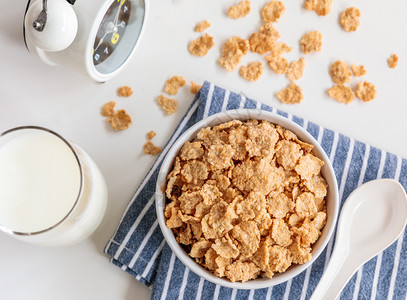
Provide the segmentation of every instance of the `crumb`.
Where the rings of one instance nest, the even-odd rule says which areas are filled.
[[[180,87],[184,86],[186,82],[184,78],[181,76],[173,76],[173,77],[167,80],[165,84],[165,92],[171,95],[175,95],[177,94]]]
[[[322,34],[318,31],[311,31],[304,35],[301,40],[300,43],[302,51],[305,54],[315,51],[321,52],[322,48]]]
[[[310,11],[314,11],[320,16],[324,16],[328,14],[331,10],[332,0],[306,0],[304,5],[306,9]]]
[[[303,75],[303,73],[305,66],[305,61],[304,56],[297,61],[295,61],[291,62],[287,70],[286,74],[287,78],[293,81],[299,80]]]
[[[214,46],[213,37],[207,34],[204,35],[192,41],[189,46],[189,51],[192,55],[199,56],[205,56],[212,47]]]
[[[122,109],[115,112],[111,115],[109,116],[107,120],[116,131],[128,129],[132,122],[131,118],[124,109]]]
[[[168,115],[170,115],[177,111],[177,105],[178,104],[177,100],[168,98],[162,95],[160,95],[157,100],[159,105],[166,111]]]
[[[351,88],[341,85],[337,86],[335,86],[329,89],[328,92],[329,96],[333,99],[337,100],[338,102],[343,103],[350,104],[348,103],[352,102],[355,97],[355,95]]]
[[[388,60],[388,65],[389,67],[394,69],[397,66],[398,62],[398,56],[395,54],[393,54]]]
[[[249,1],[240,1],[237,5],[231,6],[230,7],[227,14],[230,18],[237,19],[245,17],[250,11],[251,9],[251,2]]]
[[[156,132],[155,132],[151,130],[151,132],[150,130],[147,134],[147,139],[150,140],[156,136]]]
[[[195,84],[192,80],[190,83],[191,83],[191,87],[190,92],[193,94],[197,94],[200,89],[201,89],[202,85]]]
[[[245,39],[235,36],[226,41],[223,47],[222,51],[222,55],[218,63],[228,71],[232,71],[237,68],[243,56],[248,53],[249,47],[249,41]]]
[[[343,85],[343,84],[351,81],[351,78],[352,74],[349,67],[347,63],[342,61],[336,61],[331,65],[330,70],[329,72],[333,82],[339,85]]]
[[[288,87],[283,90],[278,92],[276,96],[282,103],[287,104],[295,104],[300,103],[303,99],[302,89],[297,85],[293,82],[291,82],[291,83]]]
[[[363,101],[366,102],[373,100],[376,96],[377,92],[375,87],[372,83],[366,82],[359,82],[357,86],[356,92],[356,96]]]
[[[111,101],[107,103],[103,106],[102,111],[102,115],[105,116],[111,116],[114,112],[114,108],[116,104],[116,102],[115,101]]]
[[[360,24],[359,18],[361,15],[360,10],[354,7],[349,7],[341,14],[339,22],[343,29],[348,32],[356,31]]]
[[[245,79],[249,81],[256,81],[259,79],[263,72],[263,67],[261,63],[262,62],[252,62],[246,67],[247,66],[242,66],[239,73]]]
[[[278,74],[285,74],[287,71],[289,65],[288,60],[280,56],[270,55],[266,57],[266,60],[268,64],[273,71]]]
[[[202,32],[204,31],[211,26],[211,23],[209,21],[205,20],[196,25],[194,29],[196,33],[197,32]]]
[[[162,150],[161,148],[155,145],[154,144],[153,142],[149,141],[147,141],[144,145],[144,152],[145,154],[158,155]]]
[[[358,77],[363,76],[367,74],[367,72],[364,66],[362,65],[359,66],[355,64],[352,64],[351,67],[351,71],[352,69],[353,76]]]
[[[285,7],[281,1],[275,1],[273,0],[271,1],[265,5],[261,11],[261,16],[263,21],[267,23],[270,22],[278,22],[278,20],[285,11]]]
[[[132,89],[130,88],[132,87],[126,86],[122,86],[117,89],[117,92],[118,96],[124,97],[128,97],[132,95],[133,93]]]

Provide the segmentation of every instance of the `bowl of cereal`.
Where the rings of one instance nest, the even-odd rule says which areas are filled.
[[[207,280],[230,288],[249,289],[269,287],[291,279],[309,267],[322,252],[330,239],[335,228],[339,207],[338,189],[333,168],[323,149],[313,137],[304,129],[292,121],[280,116],[266,111],[250,109],[239,109],[215,114],[196,123],[177,139],[164,158],[157,180],[156,193],[156,208],[158,221],[167,243],[176,255],[190,270]]]

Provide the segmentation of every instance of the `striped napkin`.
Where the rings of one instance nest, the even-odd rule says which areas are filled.
[[[290,281],[268,288],[253,290],[241,290],[226,288],[204,280],[192,272],[179,261],[164,240],[157,222],[154,201],[156,180],[163,158],[176,139],[193,124],[210,115],[226,110],[241,108],[247,108],[267,110],[290,119],[306,129],[322,145],[333,165],[337,179],[342,204],[355,188],[365,182],[378,178],[395,178],[407,189],[407,160],[350,138],[298,117],[286,113],[216,86],[206,81],[168,142],[130,201],[114,235],[104,250],[111,258],[111,262],[118,266],[152,289],[152,299],[309,299],[327,265],[333,249],[333,238],[328,244],[325,250],[310,267]],[[407,285],[407,235],[405,231],[398,240],[385,251],[372,259],[359,269],[346,286],[341,295],[341,299],[406,299]]]

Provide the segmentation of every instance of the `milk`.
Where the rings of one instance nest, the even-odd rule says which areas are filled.
[[[14,130],[0,138],[0,228],[14,237],[27,242],[47,246],[53,246],[71,244],[82,240],[95,230],[103,217],[107,200],[107,188],[101,172],[91,158],[78,145],[69,144],[57,135],[38,128]]]

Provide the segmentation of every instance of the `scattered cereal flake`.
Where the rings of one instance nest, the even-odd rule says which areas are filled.
[[[266,59],[268,64],[273,71],[278,74],[285,74],[287,71],[289,64],[288,60],[280,56],[270,55],[266,57]]]
[[[192,247],[189,255],[192,257],[196,258],[200,258],[203,257],[208,250],[212,245],[213,244],[211,241],[203,239],[200,239],[202,240],[196,242]]]
[[[271,236],[277,245],[279,245],[285,247],[289,246],[292,242],[291,237],[292,233],[291,232],[283,219],[275,218],[274,217],[272,224],[271,232]]]
[[[296,200],[296,204],[295,208],[296,212],[300,218],[304,218],[308,217],[308,218],[316,216],[317,211],[318,213],[317,207],[315,202],[315,198],[313,194],[308,192],[304,192],[298,196]]]
[[[285,11],[285,7],[282,2],[278,1],[271,1],[265,5],[261,11],[261,16],[263,21],[266,22],[278,22],[278,20]]]
[[[162,150],[162,148],[155,145],[154,144],[153,142],[149,141],[147,141],[144,145],[144,152],[145,154],[158,155]]]
[[[190,92],[193,94],[197,94],[200,89],[201,89],[202,85],[195,84],[192,80],[191,82],[191,87]]]
[[[315,11],[319,16],[323,16],[327,15],[330,11],[331,10],[332,0],[306,0],[305,5],[304,5],[307,10],[311,11]]]
[[[351,81],[351,78],[352,74],[349,67],[347,63],[342,61],[336,61],[331,65],[330,70],[329,72],[333,82],[339,85],[343,85],[343,84]]]
[[[111,116],[114,112],[114,108],[116,104],[116,102],[115,101],[111,101],[107,103],[103,106],[102,111],[102,115],[105,116]]]
[[[360,24],[359,18],[361,14],[359,9],[354,7],[350,7],[343,11],[342,13],[339,21],[343,29],[348,32],[356,31],[358,27]]]
[[[108,117],[108,121],[111,125],[116,131],[123,130],[127,129],[132,123],[131,117],[127,113],[124,109],[122,109],[115,112],[111,115]]]
[[[192,41],[189,46],[189,51],[192,55],[199,56],[205,56],[212,47],[214,46],[213,37],[207,34],[204,35]]]
[[[304,56],[297,61],[294,61],[290,63],[289,67],[288,67],[286,75],[288,79],[289,79],[292,81],[298,80],[302,77],[305,66],[305,61]]]
[[[182,147],[180,151],[180,158],[183,160],[199,159],[200,157],[201,159],[204,154],[204,149],[201,142],[192,142],[187,141]]]
[[[246,67],[247,66],[242,66],[239,73],[245,79],[249,81],[256,81],[259,79],[263,72],[263,65],[260,63],[262,62],[252,62]]]
[[[366,82],[359,82],[357,86],[356,92],[356,96],[360,99],[365,102],[373,100],[376,96],[377,92],[375,87],[372,83]]]
[[[151,130],[151,132],[150,130],[147,134],[147,139],[149,140],[153,139],[156,135],[156,132],[155,132]]]
[[[394,68],[396,67],[398,63],[398,59],[399,59],[397,55],[395,54],[393,54],[388,60],[388,65],[390,68]]]
[[[230,18],[237,19],[245,17],[250,11],[251,9],[251,2],[249,1],[242,1],[237,4],[238,5],[230,6],[230,7],[227,14]]]
[[[292,47],[288,46],[286,43],[280,42],[275,44],[274,43],[272,50],[272,55],[275,56],[279,56],[285,53],[291,52],[292,51]]]
[[[301,48],[303,53],[306,54],[311,52],[316,51],[320,52],[322,49],[322,34],[318,31],[311,31],[304,35],[300,41]]]
[[[211,23],[209,21],[205,20],[196,25],[194,30],[196,31],[194,32],[202,32],[204,31],[211,26]]]
[[[256,52],[260,54],[264,54],[272,50],[272,48],[274,44],[274,39],[267,35],[262,33],[256,32],[251,35],[249,39],[250,49],[252,52]]]
[[[258,275],[260,271],[260,270],[254,263],[250,262],[235,261],[231,265],[227,266],[226,265],[226,270],[225,275],[230,281],[234,282],[238,281],[245,282],[251,279],[255,279]]]
[[[241,60],[243,55],[247,54],[249,47],[249,41],[236,36],[231,38],[227,41],[225,43],[222,50],[222,55],[219,60],[219,64],[227,70],[231,71],[235,70],[238,66]]]
[[[132,95],[133,93],[132,89],[130,88],[132,87],[126,86],[122,86],[117,89],[117,92],[118,96],[124,97],[128,97]]]
[[[358,77],[366,75],[367,73],[366,69],[365,69],[364,65],[361,65],[359,66],[355,64],[352,64],[351,67],[351,71],[352,69],[353,76]]]
[[[352,102],[355,97],[355,95],[351,88],[342,85],[336,86],[334,86],[329,89],[328,88],[328,93],[331,98],[336,100],[341,103],[345,103],[348,104]]]
[[[162,95],[160,95],[157,99],[158,103],[167,113],[169,115],[173,114],[177,109],[177,104],[178,104],[177,100],[168,98]]]
[[[175,95],[177,94],[180,87],[184,86],[186,82],[183,76],[173,76],[173,77],[167,80],[165,84],[165,92],[171,95]]]
[[[291,82],[291,83],[288,87],[283,90],[279,91],[276,95],[276,96],[282,103],[287,104],[293,104],[300,103],[303,99],[302,89],[297,85],[293,82]]]
[[[280,35],[277,29],[275,29],[272,22],[270,22],[260,27],[259,32],[268,36],[274,41],[278,39],[280,36]]]

